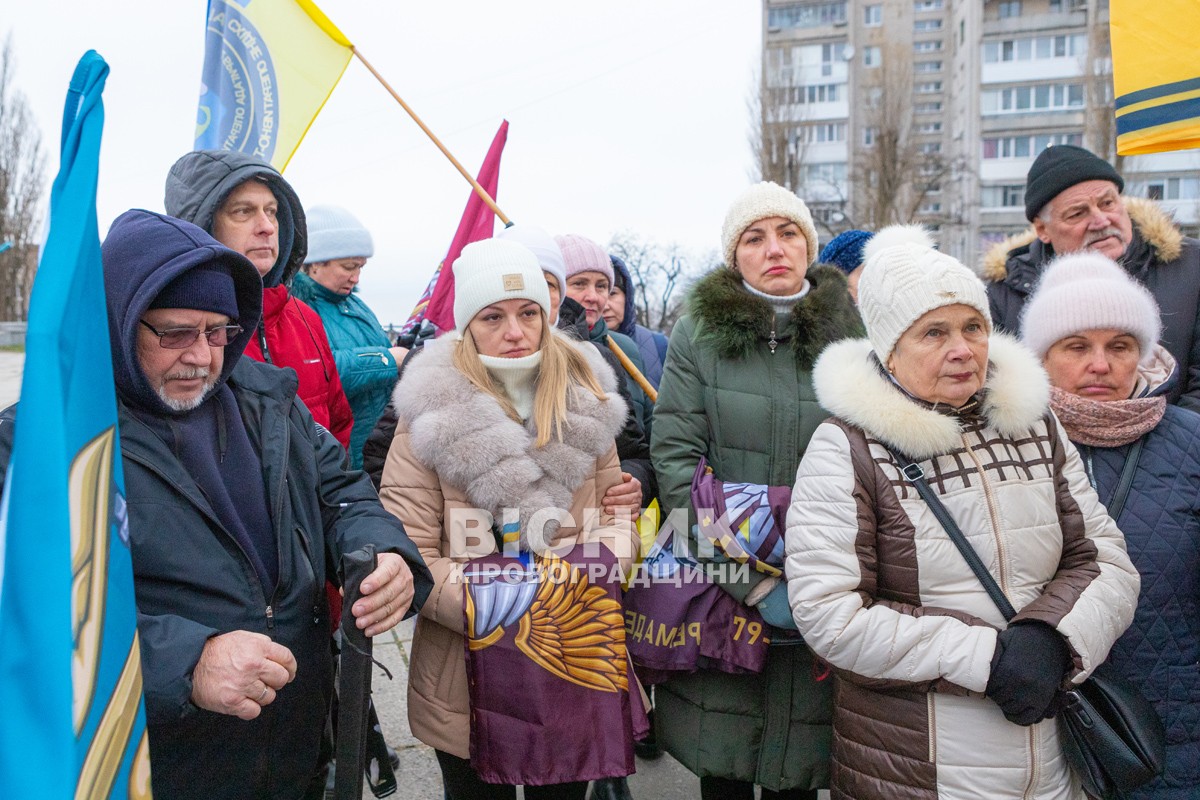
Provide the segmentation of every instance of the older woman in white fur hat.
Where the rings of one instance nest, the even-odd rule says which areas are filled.
[[[1132,627],[1113,646],[1110,663],[1135,683],[1155,706],[1170,735],[1163,776],[1125,797],[1135,800],[1193,798],[1200,783],[1200,730],[1188,721],[1200,717],[1200,672],[1195,668],[1200,646],[1200,615],[1194,612],[1200,597],[1200,414],[1167,404],[1168,393],[1181,377],[1175,360],[1159,341],[1162,329],[1160,313],[1152,294],[1112,261],[1094,252],[1061,257],[1047,268],[1025,308],[1021,339],[1041,358],[1052,382],[1051,407],[1082,456],[1090,481],[1126,536],[1130,556],[1143,581]]]
[[[793,615],[808,645],[841,672],[834,713],[832,798],[1076,798],[1084,796],[1062,753],[1055,716],[1059,689],[1087,678],[1131,620],[1140,584],[1119,531],[1092,490],[1080,458],[1049,410],[1047,376],[1029,350],[993,331],[985,289],[974,273],[950,256],[938,252],[919,227],[882,230],[869,244],[858,302],[869,337],[835,344],[822,353],[813,374],[820,404],[835,416],[817,430],[801,463],[788,518],[786,571]],[[901,467],[916,465],[1018,613],[1008,622]]]

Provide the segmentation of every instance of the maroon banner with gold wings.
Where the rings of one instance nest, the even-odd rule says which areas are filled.
[[[473,561],[466,570],[465,608],[467,637],[467,669],[471,709],[471,766],[485,781],[504,784],[541,785],[628,775],[634,771],[632,710],[643,713],[627,655],[620,587],[622,577],[614,557],[603,546],[577,547],[565,555],[506,557],[497,554]]]

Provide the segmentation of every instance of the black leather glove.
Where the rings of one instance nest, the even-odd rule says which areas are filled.
[[[1050,626],[1040,622],[1025,622],[1015,624],[1000,632],[985,693],[998,704],[1009,721],[1022,726],[1028,726],[1054,715],[1057,709],[1057,694],[1070,663],[1070,654],[1065,638]]]

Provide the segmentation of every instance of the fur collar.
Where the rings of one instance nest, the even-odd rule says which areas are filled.
[[[1183,234],[1170,214],[1154,201],[1145,198],[1123,197],[1135,231],[1156,251],[1158,263],[1167,263],[1176,260],[1182,251]],[[1009,237],[988,249],[984,256],[982,276],[985,281],[1003,281],[1007,275],[1007,262],[1011,251],[1028,246],[1037,238],[1032,224],[1027,230]]]
[[[705,276],[697,284],[690,299],[690,309],[697,322],[697,340],[713,345],[722,358],[745,358],[758,343],[771,338],[774,311],[767,301],[746,291],[739,274],[722,266]],[[815,264],[807,270],[807,278],[811,285],[810,291],[796,306],[782,330],[775,330],[776,339],[787,341],[801,366],[809,370],[825,345],[832,341],[863,334],[861,322],[849,296],[845,276],[836,268]]]
[[[952,451],[961,445],[959,420],[915,403],[882,374],[871,355],[871,345],[866,339],[837,342],[822,353],[813,372],[814,387],[821,406],[836,416],[915,459],[922,460]],[[989,426],[1005,436],[1015,437],[1024,433],[1046,414],[1049,406],[1049,380],[1035,356],[1014,339],[1004,334],[992,333],[989,345],[989,367],[981,412]]]
[[[534,514],[545,509],[570,510],[575,491],[594,474],[596,460],[611,450],[629,411],[619,392],[615,376],[591,343],[579,343],[555,331],[555,335],[584,355],[608,399],[600,402],[586,389],[570,392],[562,442],[552,440],[542,448],[536,448],[532,420],[524,425],[509,418],[493,398],[475,388],[451,363],[456,338],[448,335],[430,342],[414,357],[394,391],[393,400],[399,419],[406,423],[414,455],[444,482],[463,491],[474,506],[490,513],[498,525],[503,519],[503,509],[518,509],[522,545],[528,549],[527,532]],[[553,538],[559,523],[551,519],[542,530],[546,542]]]

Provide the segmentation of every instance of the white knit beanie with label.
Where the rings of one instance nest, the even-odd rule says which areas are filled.
[[[935,249],[933,240],[920,225],[887,227],[875,234],[864,250],[864,269],[858,285],[858,307],[871,344],[880,361],[886,363],[900,337],[925,313],[944,306],[963,304],[975,308],[987,322],[990,332],[992,325],[989,303],[984,285],[975,273],[956,259]]]
[[[456,329],[461,336],[474,316],[484,307],[508,299],[527,299],[538,303],[549,318],[550,310],[549,290],[536,256],[526,247],[515,242],[493,239],[486,239],[466,245],[453,265],[455,298],[454,303],[454,317]]]

